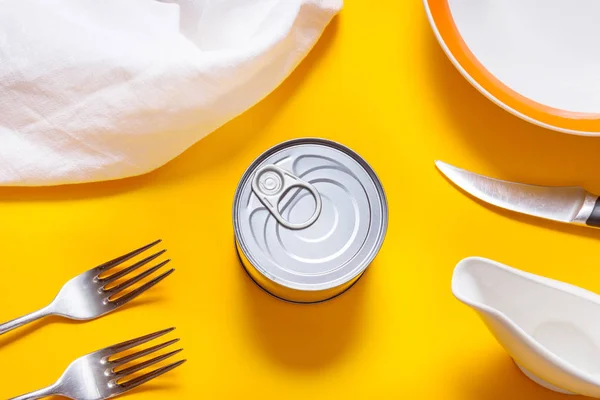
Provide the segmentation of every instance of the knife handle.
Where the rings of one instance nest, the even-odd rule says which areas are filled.
[[[596,201],[594,205],[593,209],[590,215],[586,221],[586,224],[593,227],[600,228],[600,196]]]

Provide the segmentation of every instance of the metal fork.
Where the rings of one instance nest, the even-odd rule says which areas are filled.
[[[129,365],[134,361],[152,354],[169,346],[180,340],[176,339],[127,355],[118,356],[118,354],[153,340],[174,330],[176,328],[170,328],[100,350],[82,357],[71,363],[62,376],[56,383],[46,388],[10,399],[8,400],[32,400],[54,395],[58,395],[77,400],[100,400],[115,397],[133,389],[183,364],[187,360],[182,360],[159,368],[140,376],[133,375],[153,365],[161,362],[182,351],[182,348],[139,363],[135,365]]]
[[[118,284],[114,284],[118,280],[125,277],[163,254],[167,250],[162,250],[143,259],[122,270],[113,273],[108,276],[103,276],[113,268],[142,253],[161,242],[161,239],[147,245],[83,273],[67,282],[51,304],[35,312],[0,325],[0,335],[18,327],[50,315],[57,315],[67,318],[78,320],[90,320],[111,312],[129,302],[155,285],[174,272],[173,268],[126,294],[125,290],[157,271],[171,260],[166,260]]]

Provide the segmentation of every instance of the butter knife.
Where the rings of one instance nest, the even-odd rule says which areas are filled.
[[[561,187],[541,186],[505,181],[484,176],[464,170],[440,161],[435,161],[437,168],[453,183],[471,195],[487,203],[509,210],[533,216],[561,222],[591,227],[600,228],[600,202],[598,197],[577,186]]]

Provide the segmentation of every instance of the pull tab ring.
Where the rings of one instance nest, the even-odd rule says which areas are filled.
[[[295,230],[303,229],[309,227],[316,221],[320,214],[322,209],[322,200],[316,188],[311,184],[295,176],[289,172],[275,165],[272,164],[261,167],[255,174],[252,180],[252,189],[262,203],[276,219],[282,225],[287,228]],[[293,187],[303,188],[309,191],[315,200],[316,205],[312,216],[307,220],[301,223],[292,223],[283,218],[278,209],[278,205],[284,195]]]

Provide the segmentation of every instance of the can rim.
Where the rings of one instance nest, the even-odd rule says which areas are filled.
[[[233,204],[233,223],[235,239],[250,263],[260,272],[278,284],[293,290],[310,291],[319,291],[333,288],[351,280],[362,274],[373,261],[381,249],[387,233],[389,212],[387,197],[382,183],[375,171],[367,161],[352,149],[336,141],[315,137],[304,137],[284,141],[271,147],[259,155],[245,170],[236,188]],[[236,212],[240,201],[241,189],[259,164],[272,155],[283,149],[296,145],[309,145],[311,144],[322,145],[334,148],[348,155],[362,167],[374,181],[382,207],[382,221],[377,242],[368,255],[351,274],[327,282],[315,284],[307,284],[292,282],[280,278],[264,271],[249,252],[245,242],[240,238],[239,219]]]

